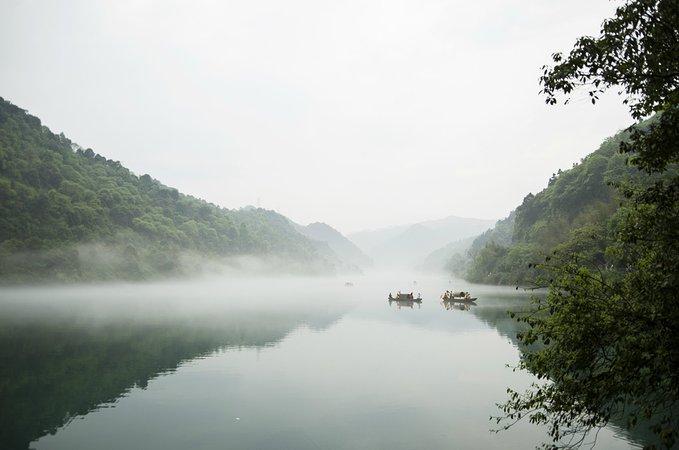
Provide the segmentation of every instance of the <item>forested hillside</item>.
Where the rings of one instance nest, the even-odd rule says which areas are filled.
[[[274,212],[261,209],[228,210],[179,192],[146,175],[137,176],[116,161],[109,160],[90,149],[82,149],[62,135],[55,135],[36,118],[0,97],[0,278],[4,281],[113,279],[141,279],[164,274],[176,274],[194,271],[206,261],[223,261],[223,257],[249,255],[266,256],[268,260],[285,260],[286,269],[325,271],[333,269],[329,263],[319,256],[313,244],[295,230],[286,218]]]
[[[630,178],[643,176],[636,168],[629,166],[626,161],[628,156],[618,152],[621,140],[627,139],[629,133],[621,132],[605,141],[597,150],[583,159],[571,169],[553,174],[544,190],[534,195],[530,193],[509,217],[497,223],[495,227],[477,238],[465,259],[450,262],[450,268],[457,271],[471,281],[484,283],[509,284],[526,282],[530,272],[528,264],[541,261],[556,248],[564,249],[568,247],[591,256],[597,252],[602,259],[606,244],[591,238],[604,236],[623,199],[612,185],[629,182]]]

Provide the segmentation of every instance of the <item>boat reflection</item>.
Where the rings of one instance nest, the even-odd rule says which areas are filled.
[[[476,303],[472,301],[466,301],[462,302],[458,301],[442,299],[440,303],[447,310],[454,310],[454,309],[466,311],[470,310],[472,306],[476,306]]]
[[[405,300],[397,299],[388,300],[389,305],[395,304],[396,309],[408,308],[413,309],[415,304],[417,304],[418,308],[421,308],[421,300],[413,299],[403,299]]]

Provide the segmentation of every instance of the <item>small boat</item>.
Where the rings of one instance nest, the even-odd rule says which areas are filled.
[[[347,287],[352,287],[355,285],[351,282],[345,282],[344,286]]]
[[[422,302],[422,299],[420,294],[418,294],[418,297],[414,297],[414,293],[405,293],[397,292],[396,296],[392,296],[391,292],[390,294],[389,292],[388,299],[390,301],[402,301],[419,302],[417,303]]]
[[[475,297],[471,297],[468,292],[454,292],[446,291],[441,297],[442,300],[446,302],[454,302],[473,303],[479,298]]]

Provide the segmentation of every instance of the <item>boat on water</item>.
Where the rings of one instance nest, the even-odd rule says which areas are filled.
[[[417,298],[416,296],[415,298],[413,293],[401,293],[400,291],[396,293],[396,296],[394,296],[390,293],[389,292],[388,299],[390,301],[403,301],[418,302],[418,303],[422,301],[421,294],[420,296],[419,292]]]
[[[355,285],[351,282],[345,282],[344,286],[347,287],[352,287]]]
[[[462,291],[456,292],[447,291],[442,294],[441,299],[445,302],[454,302],[473,303],[479,298],[473,297],[467,292]]]

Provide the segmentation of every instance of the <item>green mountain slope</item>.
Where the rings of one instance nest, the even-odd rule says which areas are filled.
[[[23,110],[0,98],[0,279],[7,281],[116,279],[141,279],[160,275],[193,272],[208,258],[223,261],[224,257],[251,255],[267,257],[267,261],[278,261],[289,270],[327,271],[333,268],[320,256],[311,242],[296,231],[286,218],[274,212],[261,209],[228,210],[179,192],[146,175],[137,176],[116,161],[109,160],[89,149],[82,149],[61,135],[56,135]]]
[[[619,133],[604,142],[597,150],[566,171],[560,171],[552,176],[546,188],[537,194],[528,194],[523,201],[509,217],[497,223],[493,229],[478,237],[472,245],[466,261],[456,263],[456,268],[464,273],[467,279],[474,282],[508,284],[526,282],[529,273],[528,264],[540,261],[557,247],[571,246],[583,252],[601,247],[591,240],[591,236],[606,234],[598,232],[606,229],[619,207],[622,199],[611,183],[624,183],[634,177],[642,176],[640,172],[626,163],[627,156],[618,152],[619,144],[629,134]]]

